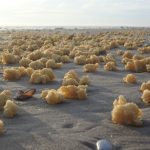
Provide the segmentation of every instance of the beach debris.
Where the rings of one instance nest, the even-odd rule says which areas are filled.
[[[31,77],[31,76],[34,71],[34,69],[30,67],[28,67],[27,66],[26,71],[27,76]]]
[[[63,96],[64,94],[64,98],[69,99],[81,99],[79,100],[86,99],[87,98],[87,94],[86,91],[87,85],[81,85],[77,86],[73,85],[69,85],[67,86],[62,86],[58,89],[58,93],[59,91]]]
[[[32,98],[36,91],[36,89],[30,89],[26,91],[19,90],[18,92],[17,92],[15,97],[14,98],[15,100],[24,101],[30,98]]]
[[[45,101],[49,104],[58,104],[64,102],[64,96],[60,93],[54,89],[50,89],[52,90],[43,90],[41,94],[41,97],[45,100],[47,100]]]
[[[107,62],[104,66],[104,70],[109,71],[117,71],[118,70],[116,65],[115,62],[111,61]]]
[[[55,63],[57,62],[53,59],[49,59],[46,63],[46,68],[58,69],[62,68],[62,65],[64,64],[60,63]]]
[[[105,139],[101,139],[103,140],[100,140],[96,142],[97,150],[112,150],[113,148],[112,144],[107,140]]]
[[[103,58],[105,63],[112,62],[114,62],[116,64],[115,56],[111,53],[109,53],[104,57]]]
[[[41,94],[41,98],[45,100],[45,98],[47,95],[49,90],[42,90]]]
[[[62,85],[65,86],[70,85],[74,85],[78,86],[79,82],[78,84],[78,81],[73,78],[66,78],[64,79],[63,80]]]
[[[150,104],[150,90],[147,89],[145,90],[144,91],[141,98],[142,98],[143,102],[148,105]]]
[[[36,51],[31,52],[27,55],[27,59],[29,59],[33,61],[35,61],[41,58],[43,54],[42,55],[42,51],[38,50],[34,50]]]
[[[62,85],[66,86],[69,85],[74,85],[78,86],[79,82],[79,80],[80,80],[78,75],[76,71],[74,70],[69,70],[64,76],[63,80]]]
[[[0,110],[2,110],[4,106],[5,105],[7,100],[10,99],[11,99],[11,92],[9,90],[5,90],[1,92],[0,95]]]
[[[41,61],[37,60],[35,61],[31,61],[29,65],[29,67],[33,68],[35,70],[43,69],[44,67],[43,63]]]
[[[150,53],[150,46],[148,45],[149,46],[145,46],[141,48],[137,48],[139,49],[137,51],[142,54],[146,53]]]
[[[99,65],[100,60],[98,56],[94,55],[91,55],[87,57],[86,60],[86,64],[94,64],[98,63]]]
[[[82,55],[74,57],[74,63],[78,65],[85,65],[86,63],[86,56]]]
[[[54,80],[55,78],[55,76],[51,68],[44,68],[41,70],[37,70],[33,71],[33,73],[31,75],[30,79],[30,83],[37,84],[45,84],[49,82]]]
[[[5,132],[4,123],[1,119],[0,121],[0,134],[3,134]]]
[[[9,118],[13,118],[16,114],[18,110],[18,106],[16,105],[14,101],[10,100],[7,100],[5,105],[4,108],[4,112],[3,112],[5,116]]]
[[[146,72],[147,71],[146,68],[147,63],[147,59],[143,59],[139,60],[133,60],[135,67],[135,71],[138,72]]]
[[[20,71],[21,77],[23,77],[27,75],[27,72],[25,67],[21,66],[22,67],[15,67],[16,71],[18,69]]]
[[[76,71],[72,69],[73,70],[69,70],[64,76],[63,80],[72,79],[76,80],[78,83],[80,79]]]
[[[44,66],[45,67],[46,67],[46,63],[48,60],[48,58],[44,57],[40,58],[39,60]]]
[[[64,76],[62,84],[63,86],[72,85],[78,86],[79,85],[89,85],[90,84],[90,80],[88,75],[83,75],[80,79],[76,71],[74,70],[69,70]]]
[[[150,63],[150,57],[146,57],[142,59],[132,59],[127,62],[125,66],[125,68],[126,70],[135,72],[139,73],[143,72],[147,72],[147,67]]]
[[[123,95],[120,95],[117,100],[116,98],[113,103],[112,118],[113,123],[119,124],[122,125],[126,125],[141,126],[143,124],[142,121],[142,114],[143,114],[141,109],[139,109],[139,108],[136,104],[131,102],[129,103]]]
[[[61,58],[61,62],[64,63],[69,63],[70,61],[70,57],[67,55],[62,55]]]
[[[137,81],[136,76],[132,74],[127,74],[126,77],[123,77],[123,81],[126,83],[135,84]]]
[[[27,58],[22,58],[19,62],[20,65],[24,67],[29,67],[29,63],[30,64],[32,60],[31,60]]]
[[[19,59],[19,57],[15,55],[14,55],[11,53],[7,52],[3,52],[2,55],[2,63],[5,64],[14,64],[18,63]]]
[[[88,75],[83,75],[80,80],[79,83],[79,85],[90,85],[90,79]]]
[[[17,80],[21,79],[21,73],[18,69],[14,68],[5,68],[3,74],[4,79],[7,80]]]
[[[124,44],[124,47],[129,50],[133,50],[139,48],[137,47],[141,47],[144,43],[143,40],[139,39],[133,39],[131,40],[127,39]]]
[[[146,81],[148,82],[143,82],[140,87],[140,91],[142,92],[147,89],[148,90],[150,90],[150,80]]]
[[[30,83],[37,84],[44,84],[48,83],[49,80],[47,75],[41,74],[41,71],[39,70],[37,70],[33,72],[30,78]]]
[[[7,67],[9,68],[4,68],[3,77],[5,80],[14,81],[12,80],[17,80],[22,79],[20,78],[27,75],[27,72],[25,67]]]
[[[53,53],[51,53],[50,58],[51,59],[55,60],[56,64],[57,63],[61,62],[61,56],[57,54],[56,55],[53,51]]]
[[[97,63],[95,64],[87,64],[83,66],[83,71],[86,72],[96,72],[98,70],[99,64]]]
[[[135,66],[133,62],[134,61],[128,61],[125,66],[125,70],[133,72],[135,72]]]

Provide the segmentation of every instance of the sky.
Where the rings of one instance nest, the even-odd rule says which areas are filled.
[[[0,26],[150,26],[150,0],[0,0]]]

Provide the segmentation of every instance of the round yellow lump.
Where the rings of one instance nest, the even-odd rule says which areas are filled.
[[[9,118],[11,118],[15,116],[18,110],[18,106],[11,100],[7,100],[5,105],[4,108],[4,115]]]
[[[132,74],[127,74],[126,77],[123,78],[123,81],[127,83],[133,84],[137,82],[136,76]]]

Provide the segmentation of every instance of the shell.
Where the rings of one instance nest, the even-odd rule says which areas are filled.
[[[112,150],[113,146],[112,145],[108,140],[104,139],[97,141],[96,146],[97,146],[97,150]]]

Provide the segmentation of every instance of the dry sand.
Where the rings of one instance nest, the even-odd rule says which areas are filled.
[[[24,102],[18,102],[20,109],[17,116],[12,119],[4,118],[0,113],[0,117],[4,121],[7,132],[3,135],[0,136],[0,150],[87,150],[96,149],[96,141],[104,138],[108,140],[114,145],[114,149],[142,150],[146,150],[150,149],[150,108],[144,105],[140,98],[142,94],[138,91],[142,82],[150,79],[150,73],[135,73],[139,82],[134,85],[128,85],[123,83],[122,78],[129,72],[125,71],[122,64],[119,65],[120,71],[116,72],[106,71],[103,70],[103,65],[100,65],[98,72],[94,73],[88,73],[91,79],[91,84],[88,88],[88,96],[87,100],[83,101],[72,100],[58,105],[49,105],[42,101],[40,97],[40,92],[44,89],[57,88],[61,85],[64,74],[70,69],[75,69],[80,75],[83,74],[82,66],[78,66],[73,63],[67,63],[59,70],[54,70],[58,81],[44,85],[33,85],[29,83],[27,78],[23,78],[19,81],[15,82],[7,82],[2,79],[2,73],[0,76],[0,89],[8,89],[15,92],[20,89],[36,88],[37,92],[33,98]],[[124,126],[113,124],[111,120],[111,113],[113,100],[120,94],[122,94],[127,97],[130,101],[137,103],[144,113],[143,119],[145,124],[141,127]],[[118,57],[116,62],[120,62],[120,58]]]

